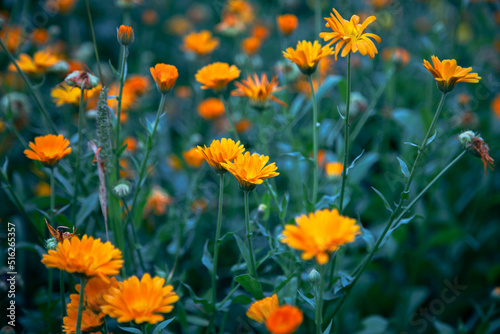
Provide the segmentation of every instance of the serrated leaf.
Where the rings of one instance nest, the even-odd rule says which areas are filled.
[[[202,263],[209,271],[210,273],[213,272],[213,259],[211,254],[209,253],[208,248],[208,240],[206,240],[203,250]]]
[[[126,327],[118,326],[120,329],[126,332],[136,334],[142,334],[144,333],[140,330],[136,328],[132,327]]]
[[[425,145],[426,148],[430,143],[432,143],[433,142],[437,135],[437,130],[436,130],[433,136],[430,137],[427,141]]]
[[[371,187],[383,201],[384,203],[385,208],[391,212],[393,212],[393,211],[390,205],[383,194],[380,191],[373,187]]]
[[[262,288],[260,282],[249,274],[245,274],[234,277],[235,281],[239,283],[243,288],[245,290],[251,294],[257,300],[263,299],[264,297]]]
[[[174,316],[173,318],[166,320],[157,325],[153,331],[153,334],[160,334],[163,330],[164,329],[176,318]]]
[[[407,180],[408,178],[409,180],[410,174],[409,170],[406,164],[403,160],[398,157],[397,158],[398,160],[400,165],[401,171]]]

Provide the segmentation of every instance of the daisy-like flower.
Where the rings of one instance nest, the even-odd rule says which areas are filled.
[[[48,69],[55,66],[60,60],[57,56],[48,51],[37,51],[33,56],[33,58],[26,54],[20,54],[17,63],[21,70],[27,74],[31,75],[35,75],[44,73]],[[9,64],[9,71],[17,71],[17,70],[14,64]]]
[[[238,78],[240,74],[240,70],[234,65],[230,65],[226,63],[216,62],[217,63],[210,64],[202,68],[196,73],[195,77],[198,82],[202,84],[201,89],[212,89],[217,93],[221,93],[226,87],[228,83]]]
[[[301,310],[294,306],[288,305],[283,305],[277,309],[272,312],[267,318],[266,323],[266,327],[269,332],[273,334],[289,334],[294,333],[303,321],[303,314]]]
[[[227,161],[226,163],[222,163],[222,166],[228,170],[238,180],[240,189],[244,191],[252,191],[258,184],[262,184],[264,179],[271,178],[280,174],[276,172],[277,168],[274,162],[266,166],[266,165],[269,160],[269,156],[261,155],[255,153],[251,155],[248,151],[244,154],[240,154],[235,158],[234,162]]]
[[[169,92],[174,86],[179,75],[176,67],[172,65],[169,65],[161,63],[154,66],[156,67],[151,67],[150,70],[152,76],[156,84],[158,90],[161,94],[165,94]]]
[[[101,307],[102,311],[106,314],[114,318],[121,323],[132,321],[138,324],[146,322],[154,324],[164,319],[162,313],[168,313],[172,311],[174,303],[178,301],[179,297],[173,290],[172,284],[164,286],[165,282],[164,278],[156,277],[152,278],[146,272],[140,281],[135,275],[119,284],[119,288],[111,288],[104,298],[107,304]]]
[[[84,301],[86,308],[96,313],[101,313],[101,306],[107,304],[103,297],[112,288],[116,288],[119,286],[118,282],[115,277],[111,277],[108,282],[103,281],[98,277],[94,277],[89,280],[85,286],[85,290]],[[81,285],[77,284],[74,288],[78,291],[76,292],[81,293]],[[75,294],[70,296],[76,296],[76,300],[78,300],[78,294]]]
[[[249,75],[246,80],[242,80],[241,83],[236,81],[235,85],[237,89],[232,91],[230,95],[242,97],[248,97],[251,106],[258,110],[262,110],[269,107],[270,101],[271,100],[283,106],[287,104],[273,96],[272,94],[283,89],[283,87],[279,88],[277,78],[274,76],[270,83],[265,73],[259,78],[254,72],[253,78]]]
[[[477,73],[470,73],[473,67],[463,68],[457,65],[456,59],[447,59],[440,61],[437,56],[432,56],[432,65],[426,60],[424,60],[423,66],[434,76],[438,87],[444,94],[452,91],[456,84],[460,82],[478,83],[481,78]]]
[[[72,334],[76,332],[76,327],[78,310],[79,300],[79,294],[73,294],[69,296],[71,301],[67,306],[67,316],[63,318],[63,331],[68,334]],[[105,315],[101,311],[95,312],[91,308],[86,307],[82,309],[81,330],[83,332],[88,332],[102,325],[104,321],[103,319]]]
[[[57,250],[49,250],[48,253],[43,255],[42,263],[49,268],[57,268],[79,276],[83,276],[89,278],[96,276],[107,283],[109,280],[107,276],[117,275],[122,267],[123,263],[121,251],[113,246],[110,242],[102,243],[100,239],[96,239],[84,235],[81,240],[77,237],[66,239],[58,245]]]
[[[199,146],[196,148],[201,152],[203,156],[206,161],[210,166],[215,173],[220,174],[227,172],[226,168],[223,165],[225,162],[234,160],[238,155],[242,154],[244,150],[244,146],[240,145],[240,141],[236,142],[231,139],[222,138],[221,140],[213,140],[209,148],[205,144],[203,148]]]
[[[132,44],[134,41],[134,32],[132,27],[124,25],[121,25],[117,30],[117,37],[118,41],[121,45],[126,46]]]
[[[296,64],[302,73],[309,75],[315,72],[319,62],[321,59],[330,55],[333,54],[333,49],[327,45],[322,47],[318,41],[311,42],[303,40],[297,43],[296,49],[290,48],[283,52],[283,56]]]
[[[267,297],[253,303],[248,310],[246,314],[249,318],[260,323],[265,323],[266,320],[272,312],[279,308],[279,303],[277,295],[273,294],[271,297]]]
[[[358,15],[353,15],[349,21],[342,18],[342,16],[333,8],[329,18],[324,18],[327,22],[325,26],[330,28],[333,32],[322,32],[319,36],[329,43],[327,44],[330,45],[336,43],[335,50],[335,59],[337,59],[339,53],[342,49],[341,57],[347,56],[350,52],[355,53],[359,51],[363,56],[368,54],[371,59],[379,52],[370,37],[379,43],[382,41],[378,35],[371,33],[365,33],[364,31],[370,23],[376,20],[376,16],[370,16],[361,24],[359,23],[360,19]]]
[[[284,14],[286,15],[281,15],[276,17],[276,21],[279,29],[283,35],[287,36],[293,33],[297,27],[298,25],[298,19],[295,15],[291,14]]]
[[[51,95],[52,99],[57,106],[61,106],[67,104],[75,105],[75,106],[79,105],[80,98],[81,94],[81,89],[77,87],[71,87],[65,83],[64,83],[57,86],[51,90]],[[99,95],[103,85],[99,84],[95,88],[91,89],[85,89],[84,93],[84,97],[86,100],[91,99]]]
[[[341,246],[347,243],[354,241],[356,236],[360,233],[360,226],[356,224],[356,220],[351,218],[340,215],[336,209],[331,210],[325,209],[311,213],[307,216],[303,215],[295,218],[296,225],[290,224],[286,225],[283,232],[284,238],[280,241],[287,244],[292,248],[303,251],[302,260],[309,260],[314,257],[319,264],[323,265],[327,263],[329,257],[328,253],[334,252]]]
[[[193,32],[188,35],[184,37],[182,49],[187,52],[192,52],[196,53],[200,57],[208,54],[214,51],[218,47],[219,43],[219,39],[213,37],[211,32],[207,30],[203,30],[198,33]]]
[[[198,150],[199,149],[194,147],[184,152],[182,152],[182,154],[184,159],[189,166],[195,168],[199,168],[203,162],[204,160],[204,155]]]
[[[143,212],[143,217],[147,217],[151,211],[157,216],[161,216],[165,214],[168,206],[172,203],[172,199],[161,187],[155,186],[150,193],[147,198],[145,206]]]
[[[59,160],[60,160],[72,152],[71,147],[68,147],[70,143],[68,139],[64,138],[62,135],[58,135],[48,134],[50,135],[35,137],[34,142],[30,142],[29,146],[31,150],[27,149],[23,153],[30,159],[39,161],[43,163],[44,165],[53,166],[57,164]]]
[[[123,86],[121,107],[123,112],[135,107],[137,104],[139,98],[145,94],[148,90],[150,86],[150,82],[145,76],[139,75],[133,75],[128,77]],[[115,81],[110,87],[108,91],[108,96],[119,96],[119,84]],[[107,100],[108,106],[117,111],[118,102],[116,98],[112,98]]]
[[[207,120],[212,120],[225,113],[225,108],[223,102],[218,98],[207,98],[198,105],[198,114],[203,118]]]

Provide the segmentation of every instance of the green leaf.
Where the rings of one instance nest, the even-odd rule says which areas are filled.
[[[315,210],[319,210],[324,208],[328,208],[335,205],[335,201],[336,201],[340,194],[338,193],[332,196],[325,195],[316,203]]]
[[[212,256],[209,252],[207,248],[208,248],[208,240],[206,240],[203,250],[202,263],[209,271],[211,274],[213,271],[213,260]]]
[[[187,322],[196,326],[201,327],[206,327],[209,325],[209,321],[206,319],[199,317],[191,315],[188,315],[186,318]]]
[[[81,201],[81,206],[77,213],[76,220],[76,222],[72,222],[76,227],[81,226],[81,225],[93,211],[97,208],[99,201],[99,193],[97,192],[93,192],[95,193],[92,193]]]
[[[247,268],[250,268],[251,259],[249,251],[247,246],[244,242],[238,235],[234,234],[234,237],[237,243],[237,245],[242,256],[244,260],[247,265]]]
[[[341,290],[346,287],[350,285],[354,279],[354,278],[345,272],[340,270],[338,274],[339,278],[335,283],[334,286],[334,293],[336,294]]]
[[[426,148],[430,143],[432,143],[433,142],[437,135],[437,130],[436,130],[433,136],[430,137],[427,141],[425,145]]]
[[[404,142],[404,144],[405,144],[419,148],[420,148],[420,146],[414,143],[410,142]]]
[[[140,330],[136,328],[132,327],[126,327],[118,326],[120,329],[126,332],[131,333],[138,334],[142,334],[144,333]]]
[[[308,304],[312,306],[313,310],[317,309],[316,308],[316,305],[314,300],[313,298],[309,298],[303,294],[299,289],[298,291],[297,291],[300,297],[305,300]]]
[[[236,304],[247,305],[251,303],[252,301],[248,296],[244,295],[239,295],[235,297],[232,300],[231,304]]]
[[[303,203],[304,207],[307,212],[308,213],[313,212],[315,209],[314,205],[309,201],[308,196],[308,189],[306,185],[307,184],[303,184]]]
[[[333,320],[331,320],[328,326],[325,330],[324,332],[323,330],[323,334],[330,334],[331,329],[333,324]]]
[[[280,209],[279,217],[282,221],[285,218],[288,206],[289,200],[289,194],[287,193],[283,196],[279,210]]]
[[[363,227],[361,228],[362,232],[361,237],[366,243],[368,252],[371,252],[373,249],[375,245],[375,239],[373,235],[369,230]]]
[[[455,329],[451,326],[446,323],[443,322],[436,319],[433,321],[433,325],[436,330],[438,334],[453,334],[455,333]]]
[[[112,64],[110,59],[109,62],[108,60],[110,66],[113,73],[116,77],[117,79],[120,78],[120,74],[119,73]]]
[[[410,174],[409,170],[406,164],[403,160],[398,157],[397,158],[398,160],[400,165],[401,171],[407,180],[408,178],[409,180]]]
[[[258,281],[258,280],[248,274],[244,274],[234,277],[235,281],[237,282],[248,292],[257,300],[264,298],[263,291],[261,285]]]
[[[380,191],[373,187],[371,187],[377,194],[383,200],[385,208],[391,212],[393,212],[393,211],[390,206],[390,205],[383,194]]]
[[[209,313],[213,311],[214,309],[213,305],[208,301],[205,299],[198,297],[196,294],[188,284],[182,283],[188,290],[189,293],[194,303],[198,304],[202,304],[207,312]]]
[[[176,318],[174,316],[173,318],[166,320],[157,325],[153,331],[153,334],[160,334],[163,330],[164,329]]]
[[[387,333],[387,331],[389,324],[388,320],[383,317],[379,315],[371,315],[371,316],[364,318],[362,322],[363,328],[363,330],[356,333],[357,334],[383,334]]]

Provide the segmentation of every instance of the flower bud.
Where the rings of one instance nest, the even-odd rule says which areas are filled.
[[[313,285],[317,285],[319,284],[321,279],[321,275],[319,273],[316,269],[312,269],[308,276],[308,281]]]
[[[122,198],[127,196],[130,192],[130,186],[127,181],[123,180],[122,180],[113,188],[113,192],[117,197]]]
[[[134,33],[133,28],[129,26],[121,25],[117,30],[117,37],[118,41],[121,45],[126,46],[132,44],[134,41]]]
[[[56,249],[58,244],[58,240],[56,238],[52,237],[45,241],[45,246],[47,250],[54,250]]]
[[[475,133],[474,132],[469,130],[470,131],[466,131],[460,134],[458,138],[460,143],[465,147],[463,148],[469,148],[472,143],[473,138],[475,137]]]

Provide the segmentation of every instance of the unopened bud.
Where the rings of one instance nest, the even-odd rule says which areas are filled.
[[[134,33],[133,28],[129,26],[121,25],[117,30],[117,37],[118,41],[121,45],[126,46],[132,44],[134,41]]]
[[[312,269],[308,276],[308,280],[312,285],[316,285],[320,283],[321,279],[321,275],[320,274],[316,269]]]
[[[55,238],[54,237],[47,239],[45,242],[45,246],[47,250],[54,250],[56,249],[58,244],[58,240]]]
[[[130,192],[130,186],[127,181],[121,180],[113,189],[113,191],[116,196],[120,198],[126,197]]]
[[[466,131],[460,134],[458,138],[460,143],[466,148],[469,148],[472,143],[474,137],[476,136],[474,132],[469,130],[470,131]]]

